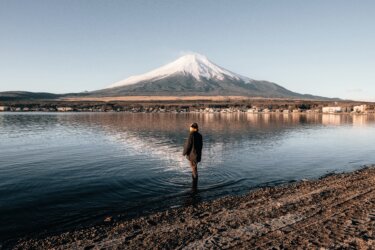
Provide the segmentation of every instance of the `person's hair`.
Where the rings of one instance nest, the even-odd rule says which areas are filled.
[[[195,128],[193,129],[198,129],[198,124],[196,123],[192,123],[190,127]]]

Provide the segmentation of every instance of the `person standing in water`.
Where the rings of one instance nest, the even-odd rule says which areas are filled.
[[[193,123],[190,127],[190,133],[188,138],[185,143],[183,152],[183,156],[186,156],[190,163],[190,165],[192,169],[192,176],[194,181],[197,181],[198,177],[198,173],[197,166],[201,159],[203,143],[202,135],[198,132],[198,125],[197,123]]]

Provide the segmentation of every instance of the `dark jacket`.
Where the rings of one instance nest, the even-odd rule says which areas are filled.
[[[186,142],[184,146],[183,154],[184,156],[186,155],[188,160],[198,162],[202,161],[201,160],[202,151],[203,143],[202,136],[199,132],[195,131],[189,134],[189,137]]]

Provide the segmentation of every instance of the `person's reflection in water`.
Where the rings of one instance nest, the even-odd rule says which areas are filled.
[[[189,193],[187,194],[185,202],[185,206],[196,206],[201,200],[201,198],[199,194],[198,185],[198,178],[193,178],[192,183],[192,187]]]

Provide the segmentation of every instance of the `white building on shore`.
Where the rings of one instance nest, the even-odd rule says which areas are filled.
[[[323,107],[322,110],[323,113],[341,113],[343,111],[342,108],[343,107]]]
[[[367,105],[360,105],[358,106],[354,106],[353,108],[353,112],[359,113],[363,113],[366,112],[367,108]]]
[[[0,106],[0,112],[3,111],[8,111],[9,109],[9,107],[5,106]]]
[[[73,108],[69,107],[57,107],[57,111],[62,112],[66,112],[73,111]]]
[[[256,111],[256,109],[254,108],[249,108],[248,110],[247,108],[247,113],[255,113]]]

